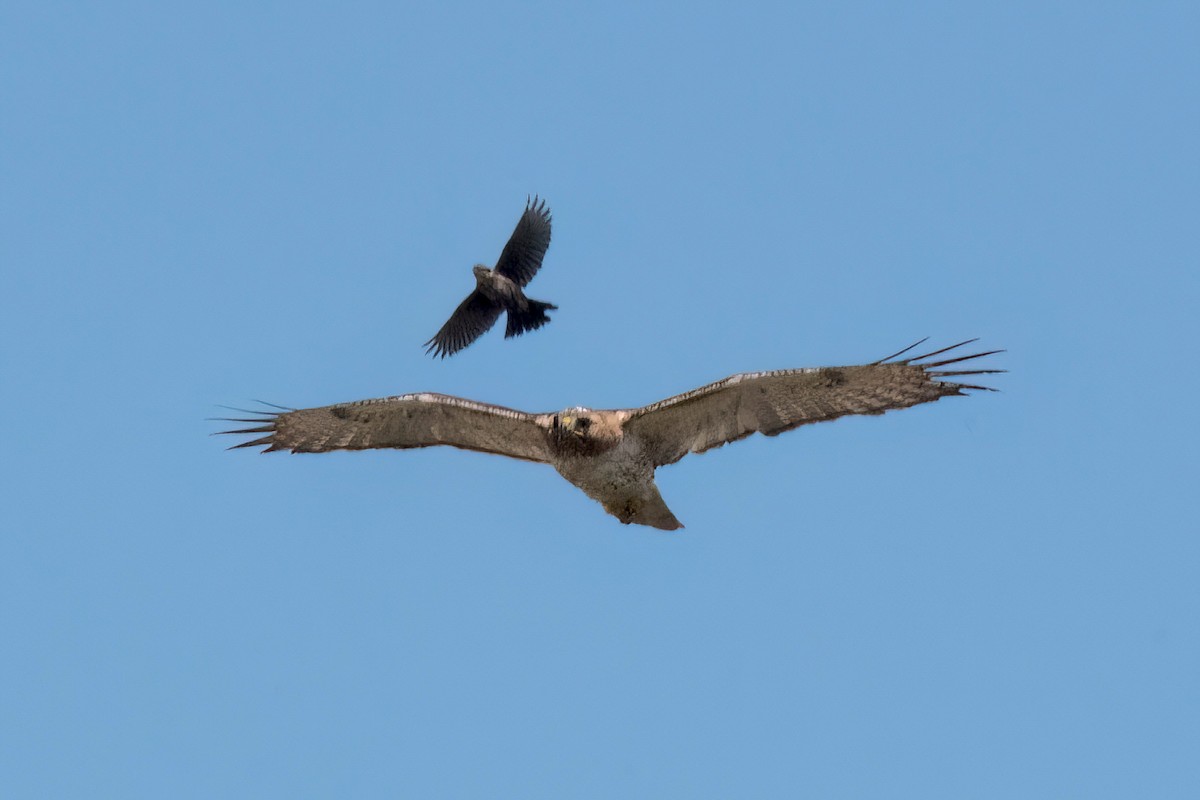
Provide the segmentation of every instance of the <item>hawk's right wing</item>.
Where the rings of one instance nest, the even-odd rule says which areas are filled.
[[[548,464],[551,456],[548,434],[550,416],[530,414],[503,407],[440,394],[420,393],[306,409],[274,412],[255,412],[260,418],[236,418],[228,421],[255,423],[255,427],[220,432],[224,434],[267,434],[233,448],[265,446],[264,452],[286,449],[295,452],[325,452],[338,449],[353,450],[384,448],[404,449],[444,445]]]

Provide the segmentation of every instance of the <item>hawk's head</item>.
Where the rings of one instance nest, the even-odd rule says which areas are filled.
[[[590,409],[579,407],[572,407],[561,412],[554,417],[554,426],[565,435],[570,435],[580,438],[587,438],[593,423]]]
[[[551,422],[551,432],[554,438],[561,446],[577,451],[600,452],[615,446],[621,438],[620,428],[612,424],[606,415],[612,412],[596,411],[581,407],[572,407],[553,415]]]

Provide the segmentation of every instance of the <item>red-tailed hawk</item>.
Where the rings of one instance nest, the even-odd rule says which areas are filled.
[[[507,312],[506,339],[541,327],[551,321],[545,311],[558,309],[556,305],[527,298],[523,290],[539,270],[551,239],[551,214],[544,201],[539,204],[536,196],[526,207],[493,270],[479,263],[472,268],[478,285],[458,307],[439,331],[425,344],[427,353],[443,358],[464,349],[494,325],[502,312]]]
[[[996,350],[929,360],[977,340],[970,340],[917,357],[899,358],[918,344],[868,365],[781,370],[739,374],[641,408],[618,410],[595,410],[579,407],[539,415],[441,394],[419,393],[299,410],[255,412],[260,418],[231,420],[255,426],[221,433],[266,435],[235,446],[306,452],[384,448],[402,449],[445,445],[549,464],[621,521],[670,530],[683,527],[662,500],[654,481],[654,469],[759,432],[771,437],[805,424],[856,414],[878,414],[989,387],[943,379],[997,373],[1005,370],[950,367],[1002,351]]]

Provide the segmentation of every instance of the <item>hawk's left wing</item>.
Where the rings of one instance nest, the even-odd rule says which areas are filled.
[[[938,369],[1002,351],[997,350],[933,361],[923,361],[974,341],[970,340],[920,356],[892,361],[915,345],[878,362],[860,366],[794,369],[740,374],[642,408],[626,411],[625,432],[642,440],[655,466],[673,463],[690,452],[699,453],[759,432],[771,437],[805,424],[856,414],[879,414],[892,409],[904,408],[987,387],[943,381],[944,377],[1004,372],[997,369]]]

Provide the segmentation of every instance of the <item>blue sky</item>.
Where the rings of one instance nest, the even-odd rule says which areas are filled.
[[[1200,789],[1200,587],[1195,418],[1200,196],[1200,15],[1190,3],[645,4],[574,7],[563,4],[40,4],[0,8],[0,382],[7,419],[0,469],[0,791],[6,798],[157,797],[1194,797]],[[548,467],[446,449],[299,456],[226,452],[207,418],[256,398],[299,407],[416,391],[438,391],[531,410],[639,406],[739,371],[871,361],[924,336],[1006,348],[995,393],[747,440],[660,470],[658,486],[686,529],[675,535],[620,525]],[[420,348],[471,286],[470,265],[494,260],[530,193],[549,199],[555,238],[530,294],[560,306],[548,328],[513,342],[494,331],[455,358],[434,362]]]

